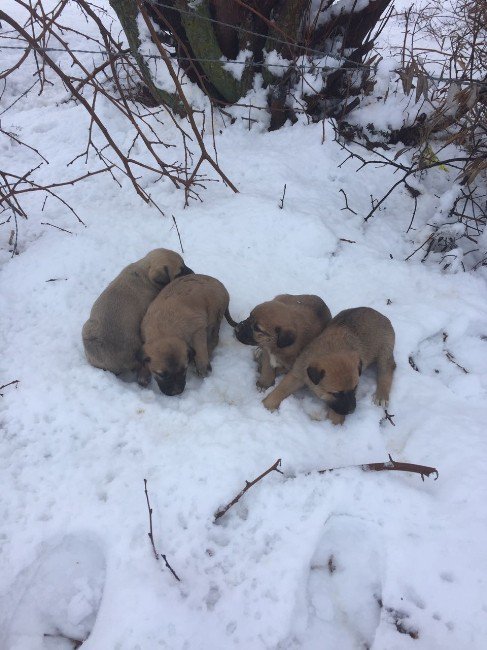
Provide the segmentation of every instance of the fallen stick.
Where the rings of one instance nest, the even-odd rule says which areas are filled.
[[[372,471],[383,471],[387,470],[398,471],[402,471],[420,474],[423,481],[425,476],[429,477],[432,474],[436,474],[434,480],[438,479],[439,474],[437,468],[422,465],[399,462],[393,460],[389,453],[389,461],[387,462],[372,463],[366,464],[345,466],[341,467],[319,470],[318,473],[321,474],[341,469],[358,468],[365,472]]]
[[[18,384],[20,380],[14,380],[0,386],[0,390],[1,390],[9,386],[14,385],[17,387],[17,383]],[[3,393],[0,393],[0,397],[1,395],[3,398]]]
[[[278,459],[275,463],[264,472],[252,481],[246,481],[245,487],[240,491],[234,499],[225,506],[217,511],[214,516],[214,522],[215,522],[224,515],[231,507],[235,505],[248,490],[261,480],[267,475],[273,471],[276,471],[282,474],[282,471],[278,469],[281,463],[281,459]]]
[[[159,554],[156,549],[153,535],[152,516],[153,511],[150,505],[149,497],[147,489],[147,481],[148,480],[144,479],[144,490],[146,497],[149,515],[149,529],[148,536],[151,542],[151,543],[155,558],[158,561],[161,557],[164,561],[166,566],[170,571],[176,580],[180,581],[180,579],[167,560],[166,555],[164,554]]]

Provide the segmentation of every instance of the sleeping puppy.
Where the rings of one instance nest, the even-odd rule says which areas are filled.
[[[237,325],[235,329],[236,337],[242,344],[258,346],[259,350],[256,356],[259,362],[259,377],[255,385],[261,390],[265,390],[275,383],[276,372],[285,372],[289,370],[304,347],[320,334],[331,318],[330,310],[320,297],[312,295],[280,295],[272,300],[261,304],[254,308],[247,319]]]
[[[366,368],[373,363],[377,363],[377,387],[373,402],[387,407],[394,370],[396,366],[393,354],[395,339],[394,330],[388,318],[371,308],[361,307],[342,311],[333,318],[323,333],[310,344],[298,358],[292,368],[279,385],[263,401],[264,406],[271,411],[276,410],[284,399],[304,386],[308,386],[317,396],[325,401],[328,407],[328,416],[334,424],[342,424],[346,415],[352,413],[356,406],[356,391],[362,369]]]
[[[118,374],[128,371],[142,371],[142,365],[139,356],[142,343],[140,329],[142,319],[148,307],[163,287],[177,277],[193,273],[185,264],[181,256],[170,250],[160,248],[152,251],[140,260],[125,267],[100,295],[93,305],[89,320],[83,325],[82,336],[86,357],[91,365]]]
[[[235,324],[228,314],[229,295],[223,284],[216,279],[205,275],[195,274],[190,276],[179,278],[167,286],[152,303],[143,319],[141,328],[143,344],[142,355],[146,373],[146,385],[153,374],[162,393],[170,396],[182,393],[185,387],[187,370],[190,362],[194,361],[197,374],[205,378],[211,371],[210,357],[218,343],[221,320],[224,315],[231,324]]]

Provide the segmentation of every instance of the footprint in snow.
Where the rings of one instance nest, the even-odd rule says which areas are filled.
[[[382,544],[380,527],[364,520],[346,515],[332,515],[326,523],[320,539],[310,559],[303,613],[300,627],[305,629],[301,632],[296,629],[292,644],[282,647],[300,647],[312,650],[327,648],[339,648],[343,650],[364,650],[372,646],[381,614],[380,601],[382,577]]]
[[[2,600],[6,602],[16,599],[17,603],[7,623],[7,650],[71,650],[81,647],[92,631],[101,601],[105,579],[106,566],[104,556],[100,548],[94,541],[81,537],[67,536],[59,543],[43,551],[33,564],[20,575],[12,587]]]

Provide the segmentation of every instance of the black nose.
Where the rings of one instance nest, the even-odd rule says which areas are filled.
[[[253,336],[252,327],[248,320],[248,319],[238,324],[235,329],[235,335],[237,339],[242,343],[246,345],[255,345],[257,344]]]
[[[179,276],[183,276],[191,274],[194,274],[194,271],[185,265],[183,265],[179,274]]]
[[[178,382],[178,383],[158,381],[156,377],[156,381],[161,392],[168,396],[173,396],[181,394],[184,391],[186,382]]]
[[[356,399],[354,391],[348,391],[350,392],[345,392],[338,397],[330,404],[330,408],[337,413],[341,415],[346,415],[354,412],[356,405]]]

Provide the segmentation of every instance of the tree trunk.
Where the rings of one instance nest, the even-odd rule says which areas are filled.
[[[303,110],[316,120],[326,116],[342,117],[356,106],[370,73],[362,61],[373,46],[371,34],[391,0],[369,0],[366,4],[344,0],[324,2],[319,16],[310,16],[312,0],[142,0],[161,32],[161,40],[174,48],[173,54],[189,77],[214,103],[231,105],[239,102],[252,87],[256,75],[262,74],[271,118],[270,129],[277,129],[289,118],[294,121],[293,97],[299,96]],[[175,110],[181,110],[177,98],[155,86],[146,61],[139,53],[140,39],[136,18],[138,13],[136,0],[109,0],[119,17],[131,48],[152,95]],[[303,90],[301,66],[312,70],[318,68],[320,91]],[[319,63],[326,55],[336,59],[338,64],[321,69]],[[266,62],[269,55],[280,63],[276,73]],[[296,66],[297,58],[304,63]]]

